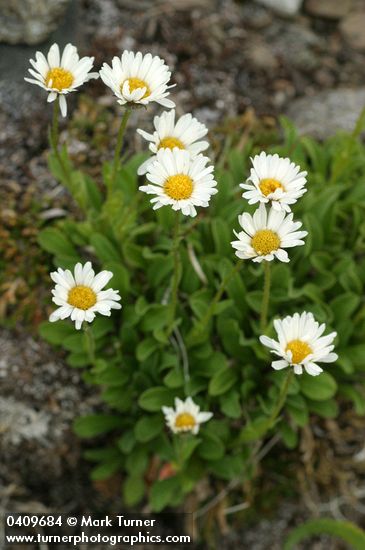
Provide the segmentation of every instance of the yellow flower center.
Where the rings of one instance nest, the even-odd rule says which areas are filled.
[[[71,72],[67,70],[60,67],[56,67],[58,68],[53,68],[49,70],[46,76],[45,82],[48,87],[54,88],[60,91],[64,89],[69,88],[72,84],[74,80],[74,77]]]
[[[143,99],[149,96],[151,92],[149,87],[147,83],[144,81],[136,77],[134,77],[127,79],[127,80],[129,84],[129,88],[130,92],[132,92],[137,89],[144,88],[146,88],[146,91],[142,98]],[[125,80],[121,85],[121,90],[122,90]]]
[[[279,248],[281,243],[280,239],[276,233],[272,231],[267,229],[263,229],[256,232],[251,241],[252,246],[258,255],[266,255],[271,253]]]
[[[272,178],[265,178],[260,181],[259,186],[260,189],[262,193],[266,196],[270,194],[275,192],[278,188],[284,189],[283,185],[277,180]]]
[[[176,147],[180,149],[185,149],[185,147],[183,143],[177,138],[173,137],[167,137],[163,139],[162,139],[159,144],[158,149],[165,148],[172,149]]]
[[[184,412],[186,413],[181,413],[176,417],[175,422],[175,427],[178,428],[192,429],[195,427],[196,423],[195,419],[190,413]]]
[[[167,195],[171,198],[175,200],[182,200],[187,199],[192,196],[193,188],[193,183],[192,179],[188,176],[183,174],[179,174],[168,177],[164,184],[164,190]]]
[[[287,344],[286,351],[292,351],[292,363],[296,364],[300,364],[308,355],[312,353],[311,347],[305,342],[297,339],[291,341]]]
[[[92,307],[97,302],[97,297],[94,291],[89,287],[84,286],[80,285],[72,288],[68,293],[68,298],[67,300],[69,304],[79,309],[86,310]]]

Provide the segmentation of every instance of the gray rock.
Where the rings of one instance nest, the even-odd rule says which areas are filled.
[[[268,28],[266,34],[266,41],[275,56],[281,58],[290,66],[302,71],[312,71],[316,69],[320,66],[320,59],[318,53],[324,50],[326,45],[324,39],[309,28],[294,22],[286,22],[280,21]]]
[[[98,402],[95,394],[86,388],[75,369],[71,369],[63,363],[55,350],[48,347],[45,343],[23,334],[16,334],[0,329],[0,348],[1,352],[0,367],[0,456],[0,476],[5,485],[13,483],[24,488],[29,482],[33,487],[43,483],[48,487],[59,491],[65,475],[65,460],[70,464],[76,464],[80,455],[80,445],[72,431],[72,421],[78,416],[91,412]]]
[[[306,97],[295,100],[289,108],[286,114],[295,124],[301,134],[308,134],[320,139],[324,139],[332,135],[339,130],[352,131],[361,112],[365,104],[365,89],[339,89],[337,90],[321,92],[311,97]]]
[[[270,8],[274,11],[280,14],[287,16],[293,16],[297,14],[300,10],[303,0],[256,0],[256,2]]]
[[[306,0],[305,7],[306,11],[311,15],[325,18],[330,19],[340,19],[344,17],[350,10],[352,4],[352,0],[343,0],[339,1],[327,0]]]
[[[11,444],[18,445],[24,440],[30,440],[34,439],[43,442],[45,442],[49,427],[50,416],[41,411],[37,411],[26,405],[11,398],[0,397],[0,429],[4,440],[4,444]]]
[[[355,12],[350,14],[341,22],[340,29],[344,37],[351,47],[358,50],[365,50],[365,35],[364,31],[365,23],[365,12]]]
[[[69,0],[11,0],[0,0],[0,42],[4,42],[10,44],[25,44],[32,45],[41,43],[57,28],[61,21],[65,12]]]

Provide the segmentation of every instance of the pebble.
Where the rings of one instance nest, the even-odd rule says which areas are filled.
[[[248,50],[247,55],[250,60],[255,66],[256,68],[269,71],[277,68],[279,63],[276,57],[271,50],[268,45],[263,42],[251,42]]]

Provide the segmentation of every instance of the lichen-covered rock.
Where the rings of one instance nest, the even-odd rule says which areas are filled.
[[[330,91],[324,91],[309,97],[300,98],[293,101],[286,113],[291,119],[297,127],[300,133],[310,135],[320,139],[324,139],[332,135],[339,130],[352,131],[361,112],[365,103],[365,89],[339,89]]]
[[[61,21],[67,6],[70,0],[11,0],[0,0],[0,42],[4,42],[10,44],[19,44],[24,43],[30,45],[38,44],[47,39],[51,32],[55,30]]]

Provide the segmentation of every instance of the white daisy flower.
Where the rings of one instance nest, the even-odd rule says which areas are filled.
[[[289,158],[280,158],[277,154],[271,155],[262,152],[251,160],[253,165],[247,182],[240,185],[240,187],[247,190],[242,196],[248,200],[249,204],[254,204],[258,202],[265,203],[271,202],[271,206],[277,210],[283,210],[290,212],[292,205],[307,191],[305,187],[307,171],[300,171],[300,167],[291,162]]]
[[[118,99],[118,103],[122,105],[128,104],[136,104],[145,105],[154,101],[167,108],[175,107],[175,103],[168,99],[169,90],[172,86],[167,85],[170,79],[171,75],[169,68],[161,58],[148,53],[144,55],[140,52],[135,53],[130,51],[123,51],[121,58],[115,56],[112,61],[112,67],[105,63],[100,71],[100,75],[103,81],[114,93]]]
[[[150,134],[141,129],[137,129],[138,133],[149,142],[149,149],[154,155],[142,164],[137,171],[138,175],[142,175],[147,172],[149,163],[156,159],[156,153],[161,149],[172,149],[176,147],[180,149],[185,149],[194,157],[209,147],[208,141],[198,141],[208,133],[207,127],[201,123],[189,113],[182,116],[175,122],[175,110],[170,111],[165,112],[160,116],[155,116],[153,122],[155,129],[154,133]]]
[[[30,74],[35,78],[25,78],[26,81],[37,85],[49,92],[47,102],[53,102],[59,95],[61,113],[65,117],[67,113],[67,106],[65,94],[74,91],[88,80],[99,77],[98,73],[89,72],[92,68],[95,57],[84,57],[80,59],[76,47],[71,44],[66,45],[61,57],[59,46],[55,43],[51,47],[46,58],[41,52],[37,51],[35,56],[36,60],[30,59],[30,63],[34,69],[28,69]]]
[[[93,322],[96,312],[106,316],[111,316],[111,309],[120,309],[121,305],[117,302],[120,300],[119,292],[111,289],[102,290],[113,276],[113,273],[109,271],[102,271],[95,276],[91,262],[87,262],[83,266],[80,262],[75,265],[74,274],[69,270],[64,270],[60,268],[56,271],[50,274],[51,278],[57,284],[52,292],[53,296],[52,300],[59,308],[50,315],[49,321],[52,322],[69,317],[75,322],[75,326],[78,331],[81,327],[83,322]]]
[[[303,373],[303,368],[309,374],[313,376],[319,375],[323,370],[317,364],[317,362],[331,363],[337,360],[337,354],[332,352],[334,348],[333,341],[338,333],[332,332],[326,336],[322,336],[326,327],[325,323],[320,325],[315,320],[312,313],[303,312],[302,314],[296,313],[292,316],[288,316],[281,320],[274,320],[274,326],[278,336],[278,342],[266,336],[261,336],[260,340],[262,344],[270,348],[272,353],[282,358],[272,362],[272,367],[277,370],[283,369],[290,365],[294,366],[294,373],[299,375]]]
[[[303,224],[300,222],[293,222],[293,213],[287,214],[283,211],[276,211],[271,207],[268,214],[265,206],[262,203],[252,216],[248,213],[244,213],[237,218],[243,230],[238,233],[234,231],[238,240],[230,242],[236,250],[235,255],[242,259],[251,259],[255,262],[270,261],[276,258],[283,262],[289,262],[289,258],[287,253],[284,249],[305,244],[303,238],[308,234],[307,231],[297,231]]]
[[[165,416],[166,424],[174,433],[189,432],[195,435],[199,432],[200,424],[206,422],[212,418],[213,413],[209,412],[200,412],[200,407],[196,404],[194,402],[190,396],[184,401],[178,398],[175,398],[175,408],[167,407],[162,407],[162,410]]]
[[[148,165],[147,179],[152,183],[138,187],[143,192],[156,195],[151,201],[154,210],[166,205],[172,206],[173,210],[181,210],[184,215],[196,216],[196,206],[208,207],[211,196],[217,193],[216,184],[213,174],[214,166],[206,166],[209,161],[207,157],[200,155],[192,158],[188,151],[176,149],[161,149],[157,152],[156,159]]]

